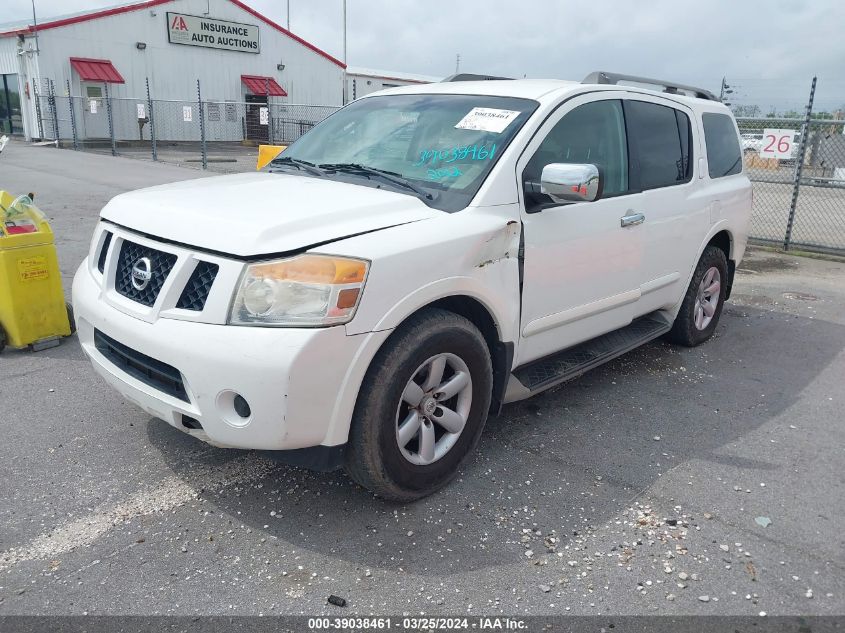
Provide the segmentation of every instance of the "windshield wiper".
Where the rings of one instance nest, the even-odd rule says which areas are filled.
[[[312,163],[290,157],[283,157],[272,160],[270,165],[276,165],[280,164],[285,165],[290,165],[316,176],[324,176],[325,172],[321,169]]]
[[[365,175],[378,177],[386,181],[405,188],[428,200],[433,200],[434,196],[429,192],[422,188],[415,185],[398,173],[374,168],[355,163],[338,163],[330,164],[320,164],[319,168],[325,170]]]

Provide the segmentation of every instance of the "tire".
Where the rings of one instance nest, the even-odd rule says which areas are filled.
[[[707,246],[702,254],[691,280],[679,312],[667,337],[671,342],[689,347],[697,346],[710,338],[716,329],[725,301],[728,279],[728,268],[725,253],[719,247]],[[714,287],[714,282],[718,284],[718,288]]]
[[[72,304],[70,302],[66,302],[66,307],[70,328],[70,334],[73,335],[76,331],[76,326]]]
[[[354,481],[386,500],[406,502],[422,498],[445,486],[454,476],[478,442],[486,420],[492,396],[492,367],[490,353],[482,334],[469,320],[450,312],[438,309],[426,309],[403,324],[388,340],[373,360],[362,384],[356,404],[346,454],[346,471]],[[449,433],[438,421],[455,425],[455,415],[466,421],[458,433]],[[441,357],[443,368],[438,385],[432,388],[425,383],[437,372]],[[419,428],[404,435],[405,443],[402,447],[399,428],[415,429],[418,420]],[[460,374],[468,373],[469,384]],[[450,393],[462,385],[455,396]],[[436,391],[446,386],[447,392]]]
[[[4,329],[3,328],[1,323],[0,326],[0,352],[2,352],[6,346],[7,342],[7,336]]]

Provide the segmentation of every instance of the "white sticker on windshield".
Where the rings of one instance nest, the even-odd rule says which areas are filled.
[[[521,112],[515,111],[490,108],[475,107],[462,119],[454,127],[458,129],[477,130],[498,133],[503,132],[507,127]]]

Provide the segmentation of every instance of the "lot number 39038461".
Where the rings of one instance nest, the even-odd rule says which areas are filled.
[[[788,159],[793,158],[795,130],[787,129],[765,129],[763,133],[763,137],[759,152],[759,155],[763,158]]]

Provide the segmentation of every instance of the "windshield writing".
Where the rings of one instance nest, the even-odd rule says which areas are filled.
[[[457,211],[468,204],[503,151],[537,106],[536,102],[524,99],[478,95],[392,95],[364,98],[345,107],[318,125],[283,152],[270,168],[297,169],[290,163],[298,161],[316,166],[335,166],[323,176],[357,184],[387,188],[411,195],[418,195],[421,189],[431,195],[419,196],[426,204],[447,211]],[[372,170],[391,173],[417,188],[417,190],[376,176]]]

